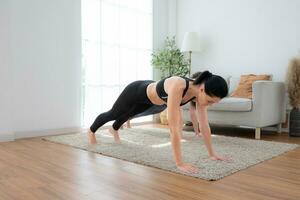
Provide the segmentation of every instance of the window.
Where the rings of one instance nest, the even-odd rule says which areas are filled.
[[[152,79],[153,75],[152,68],[150,63],[152,50],[152,0],[82,0],[82,58],[83,86],[83,125],[88,128],[98,115],[109,110],[119,95],[127,84],[135,80]],[[138,121],[152,120],[151,116],[138,119],[133,120]]]

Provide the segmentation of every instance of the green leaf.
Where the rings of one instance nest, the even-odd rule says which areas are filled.
[[[187,75],[189,71],[188,66],[188,62],[185,57],[180,51],[180,50],[177,46],[175,40],[175,36],[171,37],[173,38],[167,37],[166,38],[164,42],[164,46],[151,54],[152,56],[151,64],[156,68],[160,70],[163,77],[175,75],[179,76],[183,76]]]

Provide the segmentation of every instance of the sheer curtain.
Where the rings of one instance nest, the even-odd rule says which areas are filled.
[[[83,92],[83,125],[88,128],[96,117],[101,113],[109,110],[118,96],[127,84],[133,81],[153,78],[153,71],[150,63],[152,48],[152,0],[82,0],[82,51]],[[145,117],[134,121],[148,121],[152,119],[151,117]]]

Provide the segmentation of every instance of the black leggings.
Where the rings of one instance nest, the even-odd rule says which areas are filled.
[[[151,102],[147,96],[146,90],[148,85],[155,81],[149,80],[143,81],[137,81],[133,82],[126,86],[110,110],[101,114],[96,118],[94,122],[90,128],[90,130],[94,133],[102,126],[106,123],[110,121],[115,120],[112,126],[116,131],[121,127],[123,123],[130,119],[137,117],[149,115],[158,113],[162,111],[166,108],[166,105],[155,105]]]

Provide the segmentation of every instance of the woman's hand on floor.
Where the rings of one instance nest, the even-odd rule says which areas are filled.
[[[197,173],[199,170],[199,168],[191,164],[185,163],[181,163],[183,164],[178,164],[177,167],[180,171],[187,173]]]

